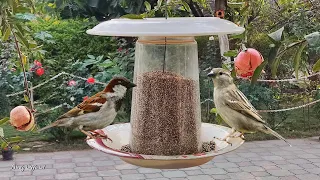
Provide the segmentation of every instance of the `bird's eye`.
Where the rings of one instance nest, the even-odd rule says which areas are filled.
[[[222,75],[224,73],[220,72],[219,75]]]

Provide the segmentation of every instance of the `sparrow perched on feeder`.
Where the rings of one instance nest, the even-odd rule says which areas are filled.
[[[135,84],[131,82],[127,79],[123,77],[114,77],[108,84],[103,91],[99,92],[93,96],[87,99],[66,113],[59,117],[56,121],[49,125],[37,131],[39,132],[49,128],[57,126],[59,127],[64,126],[64,127],[77,128],[82,132],[91,138],[101,137],[112,140],[99,129],[101,129],[111,124],[115,118],[119,109],[120,109],[122,102],[127,90],[136,86]]]
[[[211,72],[207,75],[212,78],[214,85],[214,101],[217,111],[224,121],[232,128],[232,132],[221,140],[226,141],[228,137],[242,137],[244,133],[252,133],[258,131],[268,134],[271,134],[284,141],[290,145],[282,136],[268,127],[266,123],[258,113],[256,109],[252,105],[242,92],[239,90],[233,82],[233,79],[230,72],[224,69],[220,68],[213,68]],[[234,135],[236,131],[239,131],[241,134],[237,136]]]

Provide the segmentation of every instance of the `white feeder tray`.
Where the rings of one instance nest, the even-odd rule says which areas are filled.
[[[139,154],[133,153],[129,153],[120,151],[121,147],[125,145],[129,144],[129,140],[131,135],[131,126],[129,122],[124,124],[117,124],[109,126],[101,130],[111,138],[113,142],[108,141],[104,139],[91,139],[87,140],[88,145],[93,148],[108,154],[120,157],[124,161],[131,164],[139,166],[148,168],[167,169],[171,169],[186,168],[200,165],[206,163],[214,158],[215,156],[230,152],[236,149],[241,146],[244,142],[244,140],[240,138],[233,138],[227,139],[232,145],[225,142],[214,139],[214,137],[223,138],[228,135],[231,129],[223,126],[212,124],[202,123],[201,132],[201,142],[207,142],[213,140],[215,141],[216,145],[215,151],[212,151],[203,153],[184,155],[167,156],[149,155]]]
[[[109,36],[131,36],[135,37],[148,36],[164,36],[168,37],[173,36],[193,36],[214,35],[237,34],[241,34],[245,29],[229,21],[222,19],[214,17],[187,17],[185,18],[178,17],[174,18],[156,18],[134,19],[114,19],[100,23],[92,29],[86,31],[87,33],[92,35]]]

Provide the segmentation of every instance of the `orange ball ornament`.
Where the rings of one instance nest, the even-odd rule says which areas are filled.
[[[21,131],[28,131],[32,129],[34,127],[35,123],[33,115],[29,109],[27,107],[23,106],[18,106],[11,110],[10,115],[10,121],[11,125],[15,127],[16,130]]]
[[[235,69],[238,76],[245,78],[251,77],[253,74],[256,68],[264,61],[263,57],[260,52],[252,48],[249,48],[242,51],[241,51],[235,59]]]

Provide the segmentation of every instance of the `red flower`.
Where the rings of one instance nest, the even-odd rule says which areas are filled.
[[[95,82],[95,79],[93,77],[89,77],[87,80],[87,83],[92,84],[96,83]]]
[[[122,47],[119,47],[118,50],[118,52],[121,52],[123,50]]]
[[[38,60],[34,60],[34,64],[37,66],[41,67],[42,65]]]
[[[36,70],[36,74],[39,76],[42,76],[44,73],[45,72],[43,68],[39,68]]]
[[[68,82],[69,87],[70,86],[76,86],[77,83],[75,82],[77,81],[71,80]]]
[[[87,100],[89,98],[90,97],[87,96],[83,97],[83,101]]]

